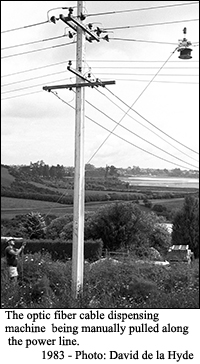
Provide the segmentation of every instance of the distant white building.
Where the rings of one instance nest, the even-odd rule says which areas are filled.
[[[172,234],[173,226],[173,224],[171,223],[160,223],[155,225],[163,227],[171,234]]]

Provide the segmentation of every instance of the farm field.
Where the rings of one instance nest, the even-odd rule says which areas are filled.
[[[64,215],[68,213],[73,213],[73,205],[67,205],[56,203],[44,201],[31,200],[6,197],[1,197],[1,218],[12,218],[17,215],[22,215],[32,211],[33,212],[39,212],[43,214],[49,214],[49,212],[54,215],[59,216]],[[166,206],[168,210],[174,209],[181,208],[184,202],[184,198],[177,198],[175,199],[162,199],[150,200],[153,204],[161,204]],[[96,211],[96,209],[101,207],[101,206],[109,204],[115,201],[101,201],[97,202],[90,202],[85,204],[85,211]],[[142,210],[148,211],[151,210],[147,208],[140,202],[139,207],[140,205]]]
[[[61,216],[69,213],[73,213],[73,205],[66,205],[57,203],[42,201],[23,199],[5,197],[1,197],[1,218],[12,218],[17,215],[21,215],[26,214],[30,212],[39,212],[43,214],[48,214],[50,213],[57,216]],[[101,206],[112,203],[109,201],[100,202],[90,202],[85,204],[85,211],[94,211]]]
[[[176,198],[172,199],[156,199],[152,200],[154,199],[150,200],[152,199],[148,200],[151,201],[153,205],[157,204],[161,204],[165,206],[166,208],[170,210],[180,208],[182,208],[184,202],[184,198]]]

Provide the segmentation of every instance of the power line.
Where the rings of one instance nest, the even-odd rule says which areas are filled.
[[[105,73],[98,73],[98,75],[108,75],[108,76],[112,75],[121,76],[153,76],[153,74],[135,73],[121,73],[115,72],[109,73],[111,72],[107,73],[109,72]],[[188,77],[192,76],[193,77],[195,76],[196,77],[200,76],[197,74],[161,74],[157,76],[162,77],[167,77],[165,76],[174,77],[179,77],[179,76],[183,77],[187,76]]]
[[[13,90],[5,91],[0,94],[5,94],[14,92],[21,91],[27,89],[36,87],[41,86],[43,86],[43,82],[42,84],[33,85],[17,89]],[[65,78],[63,79],[56,80],[54,81],[50,81],[51,83],[60,82],[66,80],[64,81],[69,80],[71,80],[71,78]]]
[[[41,40],[33,41],[25,43],[14,45],[6,47],[1,48],[1,50],[5,50],[18,47],[30,45],[39,43],[48,41],[62,38],[68,35],[64,34],[64,35],[50,38],[43,39]]]
[[[23,73],[29,72],[45,68],[51,67],[62,64],[67,63],[67,61],[64,61],[60,62],[54,63],[47,65],[29,69],[4,75],[1,75],[1,78],[16,75]],[[164,61],[143,61],[145,60],[135,61],[136,60],[129,61],[123,60],[125,61],[120,60],[122,61],[111,60],[113,61],[107,60],[101,60],[97,61],[93,60],[87,61],[89,62],[118,62],[145,63],[161,63]],[[165,69],[199,69],[199,67],[165,67]],[[139,68],[146,69],[144,68],[151,69],[157,69],[157,67],[135,67],[127,66],[122,68],[127,69],[132,69]],[[103,69],[106,68],[106,69],[110,68],[115,69],[119,69],[120,67],[121,66],[115,67],[110,66],[103,67],[105,66],[94,66],[93,68]],[[179,62],[182,63],[182,61],[169,61],[169,63]],[[191,60],[188,62],[199,62],[197,61]]]
[[[3,87],[13,85],[19,83],[21,83],[34,80],[42,78],[49,76],[51,76],[64,73],[69,71],[66,70],[64,71],[57,72],[53,73],[50,73],[45,75],[39,76],[37,76],[30,78],[22,80],[9,83],[1,85],[1,87]]]
[[[167,45],[177,45],[177,43],[157,41],[144,40],[134,39],[121,38],[113,37],[114,38],[109,38],[109,40],[123,41],[138,42],[151,43]]]
[[[154,127],[162,133],[177,143],[181,145],[187,149],[199,155],[199,153],[198,153],[192,149],[188,147],[174,138],[172,137],[168,134],[156,126],[144,117],[141,114],[131,107],[131,110],[135,112],[138,115],[144,120],[148,123]],[[119,100],[125,105],[130,108],[130,106],[128,105],[121,99],[106,87],[107,92],[108,91],[115,97]]]
[[[135,66],[129,67],[131,66],[127,67],[128,66],[124,67],[123,65],[123,69],[158,69],[159,65],[158,67],[151,66],[151,67],[146,66],[142,67],[143,66]],[[199,69],[199,67],[190,67],[185,66],[181,67],[165,67],[165,69]],[[95,66],[91,68],[96,69],[110,69],[108,68],[115,69],[120,69],[120,66],[116,67],[109,66],[111,67],[106,66],[102,67],[104,66]]]
[[[197,85],[200,83],[194,82],[185,82],[161,81],[153,81],[153,83],[163,83],[180,84]],[[42,84],[36,84],[38,85],[34,85],[25,87],[19,89],[11,90],[4,92],[0,93],[2,94],[15,92],[20,91],[27,89],[36,87],[44,85]],[[150,81],[148,80],[140,80],[134,79],[136,80],[128,79],[129,80],[123,79],[118,79],[116,80],[126,82],[126,81],[139,82],[144,82],[148,83]],[[54,82],[59,82],[63,81],[63,79],[60,79],[55,81],[51,81],[49,82],[56,83]],[[24,96],[24,93],[23,95],[19,95],[11,97],[10,96],[9,99],[17,97]],[[8,99],[8,98],[4,98],[0,100],[4,100]],[[70,79],[69,80],[73,79],[72,78],[68,78],[64,80]]]
[[[61,46],[66,46],[77,43],[73,41],[74,42],[67,43],[56,45],[50,47],[42,48],[30,51],[28,51],[16,54],[9,55],[1,57],[2,59],[9,58],[22,55],[36,52],[43,51],[54,48],[63,47]]]
[[[141,63],[155,63],[160,62],[158,63],[162,63],[165,61],[159,60],[115,60],[117,59],[113,60],[109,60],[111,59],[105,60],[89,60],[88,58],[87,62],[98,62],[98,63],[102,62],[106,62],[108,63],[112,62],[123,63],[121,62],[126,63],[134,63],[132,62]],[[182,63],[182,61],[178,60],[172,61],[172,60],[167,63]],[[199,60],[190,60],[188,61],[189,63],[194,62],[199,62]]]
[[[67,63],[67,61],[61,61],[63,62],[59,62],[47,65],[34,68],[33,68],[26,70],[21,71],[8,74],[4,75],[0,76],[2,77],[0,78],[7,77],[20,74],[29,72],[41,69],[50,67],[58,65]]]
[[[4,84],[1,85],[1,87],[9,86],[12,85],[25,82],[34,80],[42,78],[49,76],[60,74],[67,72],[67,70],[63,70],[65,71],[61,71],[47,74],[39,76],[34,76],[36,77],[29,78],[22,80],[12,82]],[[153,76],[153,74],[149,74],[127,73],[97,73],[100,75],[108,75],[127,76]],[[157,76],[166,77],[166,76],[173,77],[197,77],[200,75],[186,74],[163,74]],[[172,82],[173,84],[173,81],[169,81]],[[130,81],[130,79],[127,80]],[[149,81],[144,81],[147,82]],[[125,78],[124,80],[126,80]]]
[[[190,156],[173,145],[168,141],[162,137],[154,131],[134,118],[129,114],[127,114],[127,116],[136,122],[143,127],[148,130],[155,135],[168,144],[178,151],[197,162],[198,162],[197,160]],[[125,112],[122,108],[106,95],[101,91],[97,88],[94,89],[97,91],[105,97],[112,103],[122,111]]]
[[[99,13],[89,14],[85,15],[88,17],[93,16],[107,15],[121,13],[133,12],[142,11],[153,10],[157,9],[168,8],[180,6],[191,5],[197,4],[200,2],[196,1],[194,2],[188,3],[184,3],[168,5],[158,6],[152,7],[140,8],[124,10],[120,10],[105,12]]]
[[[114,133],[111,133],[127,143],[155,157],[172,164],[182,168],[190,170],[189,168],[178,164],[174,162],[172,162],[166,159],[156,155],[155,154],[148,151],[138,146],[137,146],[131,142],[120,136]],[[57,97],[57,98],[70,107],[75,110],[75,108],[60,97],[56,92],[50,91],[51,93]],[[94,120],[86,115],[85,116],[85,117],[94,123],[110,133],[111,131]],[[88,161],[86,164],[87,164],[90,162]]]
[[[104,30],[108,31],[111,30],[115,30],[128,29],[140,27],[146,27],[151,26],[164,25],[187,22],[195,21],[199,21],[199,19],[197,18],[193,19],[188,19],[180,20],[165,22],[156,23],[144,24],[132,25],[128,26],[112,27],[108,28],[104,28]]]
[[[17,95],[9,97],[7,97],[0,100],[2,101],[7,100],[20,97],[26,96],[42,92],[44,91],[34,91],[36,92],[24,93],[26,94]]]
[[[86,103],[87,103],[91,106],[96,110],[103,114],[105,116],[116,124],[120,126],[122,128],[126,130],[132,134],[136,136],[142,140],[156,148],[165,153],[186,164],[191,166],[195,168],[198,168],[190,163],[186,162],[178,157],[175,156],[163,149],[159,147],[137,134],[131,130],[122,125],[118,123],[112,118],[101,110],[92,104],[88,101],[86,99]]]
[[[176,84],[184,84],[193,85],[197,85],[200,83],[196,82],[192,82],[178,81],[158,81],[156,80],[151,83],[159,83]],[[121,81],[126,82],[126,81],[131,82],[143,82],[148,83],[149,81],[149,80],[133,79],[122,79],[116,78],[117,81]],[[104,81],[108,79],[106,78],[104,78]]]
[[[28,25],[20,27],[7,30],[3,31],[1,31],[1,33],[5,33],[14,31],[22,29],[26,29],[27,28],[36,26],[46,24],[44,23],[49,23],[49,20],[42,22]]]
[[[167,63],[175,52],[176,51],[176,47],[174,50],[163,64],[156,73],[153,77],[148,83],[147,85],[142,91],[133,103],[124,114],[123,116],[117,124],[112,130],[102,143],[100,145],[90,159],[89,163],[92,159],[105,143],[117,127],[122,121],[124,118],[128,113],[143,94],[153,81],[161,70],[162,70]]]

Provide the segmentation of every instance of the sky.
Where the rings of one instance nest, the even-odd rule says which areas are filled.
[[[198,1],[85,1],[85,25],[92,24],[93,31],[98,27],[102,30],[100,42],[85,42],[85,46],[82,71],[86,78],[90,72],[92,80],[115,81],[115,84],[97,88],[85,87],[84,161],[98,167],[109,165],[125,168],[130,167],[169,169],[177,168],[184,169],[198,169],[199,133],[199,97],[198,93],[199,43]],[[62,7],[74,7],[73,16],[77,16],[77,1],[1,1],[1,163],[9,165],[25,165],[42,160],[48,165],[74,166],[75,124],[75,91],[66,89],[56,89],[54,93],[44,91],[43,86],[76,83],[75,75],[67,69],[68,61],[72,61],[72,68],[76,69],[76,33],[69,39],[69,31],[74,31],[61,20],[57,20],[55,24],[49,20],[51,16],[68,15],[68,10]],[[181,61],[177,47],[184,37],[191,42],[192,59]],[[107,34],[109,41],[103,39]],[[186,35],[182,32],[186,27]]]

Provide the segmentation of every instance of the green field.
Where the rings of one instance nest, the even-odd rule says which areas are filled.
[[[9,170],[3,167],[1,167],[1,185],[6,186],[10,186],[13,181],[15,181],[15,178],[11,175],[10,174],[8,171]]]
[[[17,215],[22,215],[26,214],[30,212],[39,212],[46,215],[52,214],[51,215],[61,216],[66,214],[73,213],[73,205],[66,205],[57,203],[42,201],[23,199],[13,198],[1,197],[1,218],[12,218]],[[90,202],[85,204],[85,211],[94,211],[101,206],[112,203],[109,201],[105,201],[103,202]]]
[[[57,216],[61,216],[68,213],[73,213],[73,205],[67,205],[56,202],[51,202],[29,199],[6,197],[1,197],[1,218],[12,218],[17,215],[23,215],[29,212],[39,212],[46,215],[51,214]],[[174,192],[174,194],[179,193],[184,193],[186,194],[193,191],[193,189],[189,188],[175,188],[169,187],[169,188],[158,186],[135,186],[134,191],[116,191],[110,190],[106,191],[86,190],[86,195],[101,195],[118,193],[127,195],[127,193],[137,195],[141,195],[147,191],[158,192],[156,193]],[[163,205],[170,211],[181,208],[183,206],[184,198],[182,197],[177,198],[163,199],[164,198],[148,200],[152,202],[152,205],[159,204]],[[44,181],[46,184],[28,181],[29,183],[39,188],[43,188],[48,189],[50,193],[53,191],[66,196],[72,196],[74,192],[72,189],[68,189],[51,185],[50,186],[48,181]],[[1,166],[1,184],[6,187],[10,187],[11,183],[15,181],[15,177],[10,174],[7,168]],[[85,211],[94,211],[104,205],[114,202],[115,201],[106,201],[87,202],[85,205]],[[151,211],[150,208],[145,207],[141,199],[139,205],[143,211]],[[58,193],[58,200],[60,199],[60,195]],[[194,189],[195,193],[198,189]]]
[[[73,213],[73,205],[65,205],[57,203],[42,201],[23,199],[5,197],[1,197],[1,218],[12,218],[17,215],[21,215],[26,214],[30,212],[39,212],[43,214],[50,214],[58,216],[61,216],[69,213]],[[177,198],[175,199],[161,199],[151,200],[154,206],[156,204],[161,204],[167,207],[168,210],[177,209],[183,206],[184,198]],[[113,203],[114,201],[110,202],[110,201],[90,202],[85,204],[85,211],[94,211],[103,205]],[[139,205],[142,209],[146,211],[150,211],[150,209],[145,207],[141,202]]]

